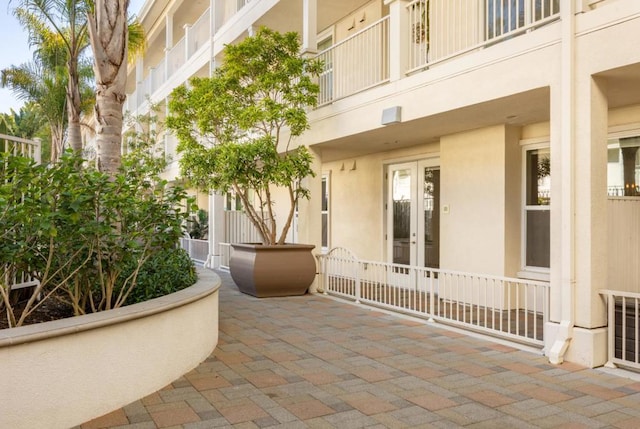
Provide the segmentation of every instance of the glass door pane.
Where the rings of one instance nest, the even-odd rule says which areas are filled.
[[[412,221],[411,217],[412,205],[412,176],[411,168],[404,168],[402,169],[394,169],[391,173],[391,197],[392,239],[393,247],[392,262],[400,264],[411,264],[411,238],[412,230],[411,225]]]
[[[425,167],[424,171],[423,190],[422,194],[423,202],[424,242],[424,251],[423,266],[433,268],[439,268],[439,252],[440,230],[440,169],[432,167]]]

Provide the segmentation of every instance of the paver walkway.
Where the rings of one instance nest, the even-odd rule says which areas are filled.
[[[318,296],[260,299],[240,294],[226,273],[220,273],[223,281],[220,297],[220,341],[214,353],[197,368],[160,391],[105,416],[82,425],[83,429],[102,427],[137,429],[172,427],[189,429],[222,427],[251,428],[394,428],[413,427],[525,428],[640,427],[640,382],[567,363],[557,366],[549,365],[544,357],[502,345],[470,337],[420,321],[400,317]]]

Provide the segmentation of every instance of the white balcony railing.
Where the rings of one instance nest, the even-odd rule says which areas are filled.
[[[408,16],[399,21],[407,23],[405,27],[398,29],[398,37],[408,38],[408,42],[402,43],[407,58],[406,73],[413,73],[455,57],[533,30],[538,27],[559,19],[560,0],[412,0],[403,12]],[[390,58],[390,16],[386,16],[377,22],[318,54],[317,58],[323,61],[324,69],[319,78],[320,92],[318,104],[324,105],[389,81],[391,64],[401,58]],[[150,72],[145,81],[138,84],[135,97],[131,96],[128,107],[133,111],[144,102],[147,96],[152,94],[212,38],[210,10],[206,10],[191,27],[187,25],[184,36],[167,53],[165,58]],[[247,5],[257,0],[229,0],[216,3],[216,31]]]
[[[186,250],[190,257],[193,261],[199,264],[205,264],[208,258],[209,250],[209,244],[208,240],[203,240],[187,238],[180,238],[180,244],[182,248]]]
[[[389,80],[389,17],[387,16],[356,33],[352,36],[319,53],[316,58],[322,61],[324,68],[319,78],[320,92],[318,104],[322,105],[367,89]]]
[[[188,40],[188,48],[187,57],[191,57],[195,53],[209,41],[211,37],[211,32],[210,25],[211,21],[210,16],[210,9],[207,9],[196,22],[192,26],[187,28]]]
[[[640,293],[623,292],[610,290],[601,290],[600,294],[605,297],[607,301],[608,323],[608,366],[614,366],[619,365],[637,369],[640,369]]]
[[[415,0],[407,5],[409,49],[408,68],[410,72],[467,52],[517,35],[559,18],[560,8],[559,0],[437,0]]]
[[[367,304],[434,320],[541,347],[544,343],[544,327],[549,315],[549,287],[548,283],[511,278],[458,272],[446,270],[362,260],[358,259],[346,249],[338,248],[319,256],[321,280],[320,286],[323,292]]]
[[[171,76],[185,63],[186,59],[186,53],[185,49],[186,43],[186,38],[182,37],[169,51],[167,57],[167,79]]]
[[[166,81],[166,56],[159,62],[160,63],[150,70],[151,80],[149,93],[152,94],[159,89],[162,84]]]
[[[15,156],[22,156],[33,159],[38,165],[41,161],[41,143],[39,139],[30,140],[3,134],[0,134],[0,152],[11,154]]]
[[[256,0],[224,0],[217,3],[215,29],[216,31],[222,27],[225,24],[235,15],[245,7],[245,6],[253,1],[258,1]]]
[[[258,243],[262,242],[259,232],[251,222],[244,211],[234,210],[225,210],[225,219],[224,236],[219,245],[220,261],[220,268],[228,269],[229,261],[232,252],[231,243]]]

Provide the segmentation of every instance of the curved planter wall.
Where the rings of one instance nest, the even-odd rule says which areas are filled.
[[[212,271],[198,270],[199,280],[195,285],[167,296],[110,311],[0,331],[0,428],[66,428],[77,425],[114,410],[160,389],[194,368],[211,354],[218,342],[218,292],[221,279]]]

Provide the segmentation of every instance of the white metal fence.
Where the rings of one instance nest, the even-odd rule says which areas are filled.
[[[183,249],[185,249],[193,261],[200,264],[204,264],[207,262],[209,251],[209,244],[208,240],[193,239],[184,237],[180,239],[180,244]]]
[[[22,156],[33,159],[38,165],[41,161],[41,143],[39,139],[31,140],[12,136],[4,134],[0,134],[0,152],[11,154],[15,156]]]
[[[639,325],[640,319],[640,293],[634,293],[609,290],[601,290],[600,294],[606,297],[607,302],[608,320],[608,360],[610,364],[625,366],[637,369],[640,369],[640,329]]]
[[[231,243],[258,243],[262,242],[261,236],[244,211],[236,210],[226,210],[225,214],[224,241],[220,242],[219,246],[220,260],[220,267],[227,270],[229,266],[229,261],[232,251]]]
[[[166,56],[158,64],[158,65],[150,70],[151,80],[151,84],[149,94],[152,94],[159,89],[162,84],[166,81]]]
[[[389,77],[389,16],[387,16],[327,49],[319,53],[316,58],[322,61],[324,65],[324,69],[319,79],[320,91],[318,101],[319,105],[325,104],[388,81]]]
[[[560,8],[560,0],[415,0],[406,5],[409,23],[407,35],[409,39],[409,71],[416,70],[481,47],[533,29],[548,22],[559,18]]]
[[[186,59],[186,37],[182,37],[170,50],[167,57],[167,79],[171,76],[185,63]]]
[[[236,14],[248,4],[255,0],[224,0],[216,3],[216,18],[215,27],[216,31],[232,18]]]
[[[320,287],[323,292],[375,306],[428,318],[541,347],[544,343],[544,326],[549,314],[549,288],[547,283],[512,278],[465,273],[436,269],[360,260],[346,249],[337,248],[324,255],[319,256],[321,277]]]
[[[195,23],[191,27],[187,27],[188,47],[187,57],[191,56],[207,43],[211,39],[210,16],[210,9],[207,9]]]

